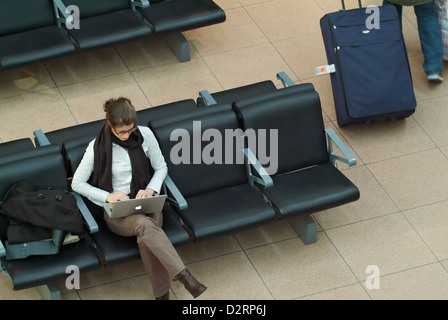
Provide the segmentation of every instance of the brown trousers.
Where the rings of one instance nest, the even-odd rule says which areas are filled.
[[[159,212],[157,213],[132,215],[124,218],[118,218],[112,219],[104,212],[105,221],[111,231],[121,236],[136,236],[140,254],[145,268],[150,280],[153,290],[154,297],[159,297],[170,291],[170,279],[174,278],[178,273],[185,269],[185,265],[179,256],[176,250],[162,229],[163,217],[163,213]]]

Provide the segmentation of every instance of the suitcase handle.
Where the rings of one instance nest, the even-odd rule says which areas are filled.
[[[347,10],[346,9],[345,5],[345,1],[343,0],[341,0],[342,4],[343,11]],[[362,8],[362,4],[361,0],[358,0],[359,6],[359,8]]]

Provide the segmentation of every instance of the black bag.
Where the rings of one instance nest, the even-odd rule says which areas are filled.
[[[64,239],[65,233],[69,232],[76,235],[80,235],[85,232],[82,216],[77,208],[76,199],[72,194],[65,190],[53,189],[40,189],[36,187],[29,181],[23,181],[16,184],[8,191],[0,205],[0,213],[9,218],[10,222],[7,231],[7,238],[6,245],[7,255],[9,248],[10,257],[17,258],[23,258],[32,254],[53,254],[58,253]],[[45,240],[33,249],[30,243],[41,240]],[[51,250],[48,249],[50,244]],[[39,252],[39,247],[42,252]],[[54,241],[47,241],[49,239]]]

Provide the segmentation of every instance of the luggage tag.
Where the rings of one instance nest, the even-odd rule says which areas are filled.
[[[315,72],[316,76],[332,73],[335,73],[336,71],[335,66],[333,63],[332,65],[328,65],[320,66],[315,68]]]

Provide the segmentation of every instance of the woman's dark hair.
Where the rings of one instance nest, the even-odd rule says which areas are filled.
[[[116,99],[110,99],[105,102],[103,108],[106,113],[106,119],[109,125],[113,127],[113,128],[132,124],[137,122],[137,117],[135,109],[131,102],[128,98],[120,97]]]

